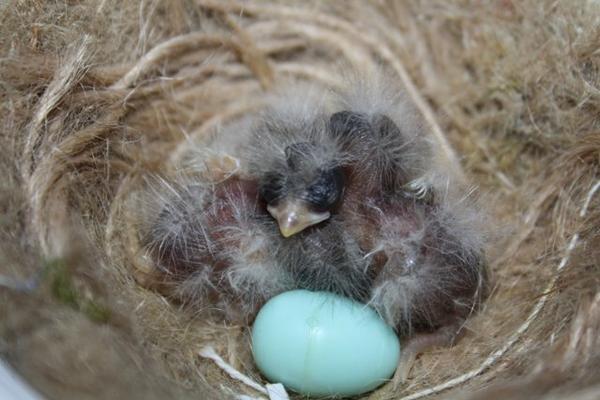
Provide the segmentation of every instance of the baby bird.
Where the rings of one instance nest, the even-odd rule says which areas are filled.
[[[195,151],[186,169],[176,179],[154,178],[152,207],[143,231],[143,245],[155,264],[158,278],[169,293],[197,308],[218,311],[234,322],[250,323],[263,303],[276,294],[293,289],[330,291],[371,305],[403,339],[403,361],[409,366],[415,355],[431,346],[451,344],[460,332],[466,318],[477,309],[487,292],[487,276],[481,233],[477,227],[477,213],[467,205],[452,176],[436,159],[436,149],[412,105],[388,85],[357,81],[347,93],[295,86],[272,99],[260,114],[220,130],[206,146]],[[405,379],[407,368],[398,373]]]

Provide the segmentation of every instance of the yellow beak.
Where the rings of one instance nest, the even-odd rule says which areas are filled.
[[[304,202],[297,200],[284,200],[276,206],[268,205],[267,209],[270,214],[275,218],[278,223],[281,234],[287,238],[303,230],[308,227],[324,221],[330,217],[330,213],[328,212],[319,213],[311,211],[308,209]]]

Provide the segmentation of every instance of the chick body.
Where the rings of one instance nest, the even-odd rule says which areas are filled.
[[[226,128],[191,158],[190,174],[174,183],[159,181],[155,191],[164,193],[153,202],[154,215],[144,236],[144,244],[156,262],[158,274],[178,297],[198,307],[223,310],[228,318],[250,322],[264,301],[281,292],[294,289],[325,290],[372,305],[388,323],[404,336],[461,323],[480,303],[486,293],[487,277],[480,234],[473,222],[473,212],[454,188],[455,181],[435,162],[435,149],[411,105],[387,87],[363,83],[353,85],[354,91],[338,93],[296,87],[271,101],[264,111],[251,120]],[[290,237],[284,237],[280,215],[292,203],[316,218],[302,225]],[[214,167],[224,155],[235,161],[230,172]]]

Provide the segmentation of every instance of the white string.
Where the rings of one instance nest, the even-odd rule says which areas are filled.
[[[268,384],[264,387],[247,376],[243,374],[222,359],[216,352],[212,346],[206,346],[200,350],[199,355],[204,358],[211,359],[232,378],[242,382],[246,385],[261,393],[269,396],[269,400],[289,400],[289,397],[282,384],[278,383],[274,384]],[[237,395],[236,398],[246,400],[256,400],[258,399],[245,395]]]
[[[438,393],[463,383],[485,371],[496,362],[520,339],[523,334],[537,317],[547,301],[553,288],[557,281],[560,273],[568,263],[572,252],[576,246],[579,239],[579,233],[575,233],[570,240],[564,255],[557,267],[556,272],[528,317],[523,324],[519,327],[502,347],[494,352],[477,368],[455,378],[449,380],[441,384],[423,390],[401,398],[400,400],[413,400]],[[579,214],[580,218],[586,217],[589,205],[593,197],[600,188],[600,180],[590,190],[587,195],[583,206]]]

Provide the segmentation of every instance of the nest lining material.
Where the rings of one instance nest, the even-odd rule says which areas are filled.
[[[489,250],[495,289],[484,310],[469,321],[469,334],[454,347],[430,352],[420,357],[406,386],[394,390],[389,384],[370,394],[368,399],[440,397],[581,398],[600,393],[599,365],[600,299],[598,292],[598,249],[600,137],[600,5],[592,1],[561,3],[500,1],[487,7],[451,2],[341,2],[286,5],[266,2],[246,3],[177,0],[173,2],[46,4],[26,2],[1,7],[4,57],[0,62],[2,143],[5,154],[0,165],[7,178],[1,186],[1,226],[0,349],[4,357],[49,398],[162,398],[233,397],[240,393],[258,396],[198,357],[198,350],[209,342],[238,369],[261,381],[250,357],[246,328],[208,320],[180,308],[142,285],[148,264],[138,249],[136,225],[131,212],[145,173],[163,172],[185,156],[189,142],[200,143],[208,135],[258,109],[263,98],[288,80],[304,80],[331,87],[343,84],[338,72],[345,67],[368,74],[383,66],[401,81],[427,121],[451,169],[465,170],[466,180],[479,186],[500,231]],[[20,284],[34,276],[36,290]]]

